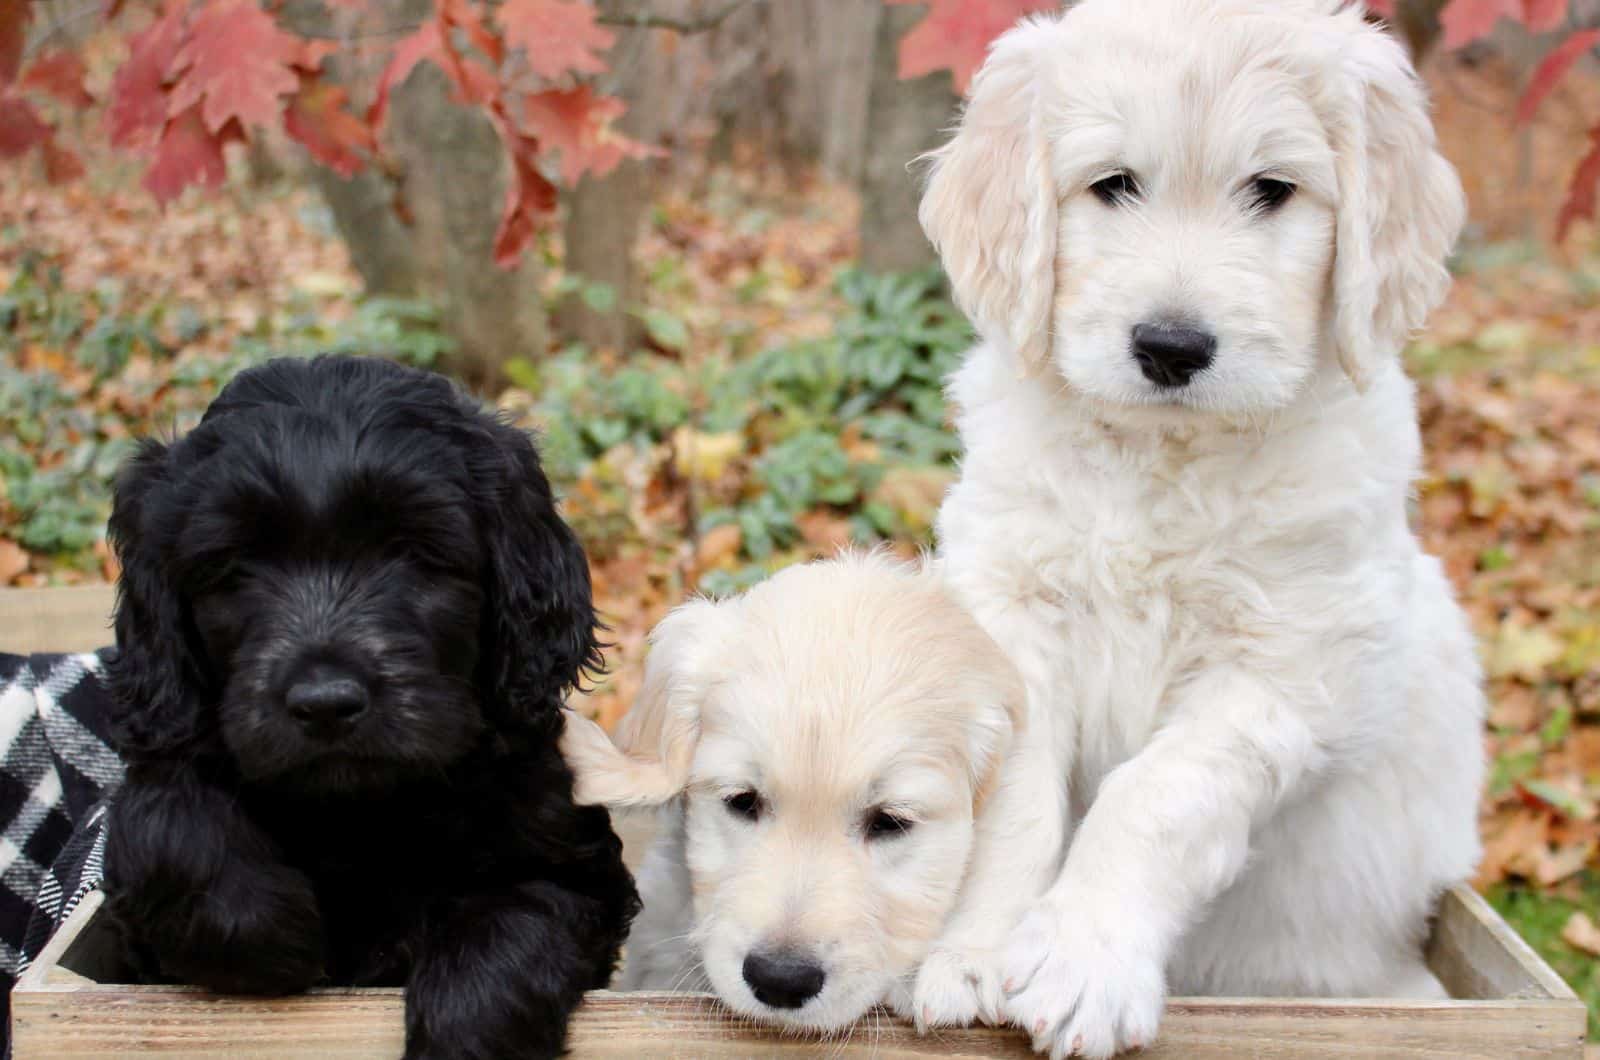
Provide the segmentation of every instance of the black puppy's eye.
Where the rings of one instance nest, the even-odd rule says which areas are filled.
[[[747,790],[724,796],[722,802],[731,814],[752,821],[758,820],[764,808],[763,802],[756,792]]]
[[[1090,184],[1090,191],[1105,205],[1114,205],[1122,201],[1134,198],[1139,194],[1138,183],[1130,172],[1119,172]]]
[[[915,822],[910,819],[879,808],[869,813],[865,825],[865,835],[868,840],[892,839],[903,835],[911,830]]]
[[[1296,191],[1296,186],[1288,182],[1266,177],[1258,177],[1252,181],[1250,187],[1252,206],[1257,209],[1269,212],[1283,205]]]

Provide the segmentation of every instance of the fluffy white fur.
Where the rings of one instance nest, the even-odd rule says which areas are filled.
[[[1436,897],[1474,867],[1483,703],[1473,641],[1444,576],[1407,527],[1407,499],[1421,459],[1411,390],[1396,353],[1448,286],[1444,261],[1464,218],[1460,182],[1438,153],[1422,90],[1400,46],[1349,6],[1324,0],[1085,0],[1061,16],[1022,23],[994,45],[954,139],[935,154],[921,216],[982,339],[951,382],[967,457],[937,525],[948,581],[1020,669],[1028,692],[1027,739],[1016,745],[979,823],[978,850],[957,911],[919,975],[911,1010],[924,1025],[1004,1018],[1033,1033],[1036,1049],[1099,1057],[1152,1040],[1167,990],[1193,994],[1439,996],[1419,950]],[[1216,334],[1215,362],[1182,388],[1161,390],[1143,378],[1129,350],[1133,325],[1176,316]],[[1262,208],[1251,183],[1264,176],[1296,187],[1281,207]],[[1089,186],[1122,171],[1138,191],[1108,205]]]
[[[912,976],[954,904],[971,848],[975,808],[1013,736],[1013,716],[1021,711],[1022,683],[997,646],[929,573],[876,556],[855,556],[788,569],[737,599],[689,603],[670,614],[653,633],[644,690],[618,731],[619,750],[594,723],[570,718],[563,749],[577,774],[579,800],[620,806],[663,803],[663,829],[639,873],[644,908],[630,935],[621,986],[626,989],[711,989],[741,1014],[803,1030],[828,1032],[848,1027],[885,998],[906,1009]],[[747,955],[756,950],[802,953],[826,969],[821,992],[797,1008],[774,1008],[759,1001],[741,972]],[[873,836],[868,825],[884,811],[907,826]],[[736,808],[740,797],[760,799],[754,819]]]

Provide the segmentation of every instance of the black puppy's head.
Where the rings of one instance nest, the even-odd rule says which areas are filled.
[[[378,360],[331,357],[274,361],[241,374],[223,390],[194,431],[169,446],[148,442],[117,480],[110,533],[123,566],[116,625],[119,653],[110,674],[120,705],[118,741],[132,756],[216,756],[248,783],[321,791],[358,789],[442,770],[472,747],[486,726],[555,720],[560,697],[597,658],[587,567],[580,546],[558,515],[529,438],[488,415],[441,377]]]

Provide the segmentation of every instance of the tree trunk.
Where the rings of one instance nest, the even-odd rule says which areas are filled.
[[[392,95],[385,147],[401,171],[390,176],[371,166],[347,181],[318,164],[309,168],[370,294],[426,295],[439,305],[443,330],[456,342],[457,350],[448,366],[472,387],[491,394],[504,383],[504,362],[514,357],[540,358],[546,350],[546,320],[539,287],[540,270],[536,254],[529,253],[514,270],[502,270],[493,262],[493,241],[509,175],[503,150],[488,118],[453,102],[445,74],[425,62]],[[376,13],[339,10],[297,0],[284,10],[288,24],[303,31],[357,30],[363,18],[398,25],[421,22],[432,9],[431,0],[386,0]],[[357,98],[370,94],[382,61],[343,50],[325,60],[329,77],[351,88]],[[409,209],[405,221],[394,210],[397,193]]]
[[[537,252],[526,253],[516,268],[502,269],[493,261],[493,245],[509,174],[503,150],[488,117],[453,103],[446,75],[431,64],[421,64],[394,94],[391,120],[395,151],[405,166],[404,193],[414,219],[411,242],[412,257],[422,292],[439,299],[443,324],[458,346],[450,367],[469,385],[491,393],[504,382],[504,362],[516,357],[543,358],[547,343]]]
[[[1432,49],[1442,35],[1439,16],[1447,0],[1398,0],[1392,24],[1406,42],[1415,63],[1420,63]]]
[[[311,165],[310,175],[330,211],[368,293],[411,297],[420,291],[415,259],[415,234],[396,214],[393,203],[394,191],[387,178],[372,168],[365,169],[348,179],[321,165]]]
[[[830,0],[824,12],[818,8],[820,86],[824,110],[819,155],[824,172],[835,179],[855,184],[862,175],[867,139],[868,103],[874,69],[874,52],[886,8],[880,0]]]
[[[565,198],[564,242],[566,271],[587,285],[604,284],[615,296],[611,308],[595,310],[576,292],[567,296],[556,321],[563,335],[594,349],[628,350],[642,342],[644,329],[635,311],[643,302],[644,290],[633,254],[655,187],[656,166],[651,160],[625,160],[605,178],[586,177]],[[610,72],[597,79],[597,90],[622,98],[629,108],[618,124],[620,132],[654,146],[678,115],[671,110],[679,96],[671,85],[679,41],[667,30],[632,27],[617,30],[617,40],[608,54]],[[689,14],[685,0],[669,3],[659,0],[649,9],[657,13],[680,16]],[[607,8],[626,15],[630,8]]]
[[[904,271],[932,264],[937,259],[916,218],[921,183],[908,169],[909,163],[939,144],[958,102],[949,72],[940,72],[912,80],[898,79],[898,43],[924,13],[920,7],[894,6],[885,9],[877,27],[865,127],[866,150],[861,180],[861,262],[872,271]]]

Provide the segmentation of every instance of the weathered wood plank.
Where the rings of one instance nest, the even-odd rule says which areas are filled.
[[[400,991],[318,991],[302,997],[268,1000],[220,998],[182,987],[124,987],[59,985],[20,990],[13,1002],[15,1056],[60,1058],[128,1056],[397,1057],[403,1041]],[[1142,1054],[1150,1060],[1314,1057],[1507,1058],[1582,1057],[1583,1008],[1559,1001],[1423,1002],[1178,999],[1169,1004],[1160,1040]],[[778,1058],[808,1055],[911,1057],[1030,1057],[1024,1035],[986,1028],[940,1031],[925,1038],[882,1012],[866,1017],[846,1042],[785,1036],[728,1018],[714,1001],[700,995],[592,993],[573,1019],[571,1056],[582,1058]]]
[[[92,650],[112,643],[110,616],[114,601],[114,589],[109,584],[41,589],[0,589],[0,651],[19,654],[38,652],[71,652]]]
[[[1447,892],[1442,898],[1427,952],[1429,965],[1453,997],[1467,999],[1543,998],[1577,1001],[1575,993],[1487,903],[1468,886],[1460,885]]]
[[[1429,1002],[1270,999],[1175,999],[1169,1003],[1160,1040],[1144,1054],[1154,1060],[1357,1056],[1422,1058],[1581,1057],[1585,1009],[1533,956],[1515,952],[1516,937],[1471,892],[1446,898],[1434,953],[1462,962],[1461,980],[1484,987],[1503,982],[1528,997]],[[323,990],[283,999],[220,998],[188,987],[143,987],[96,983],[80,975],[98,965],[105,937],[95,930],[100,895],[89,895],[13,993],[13,1038],[16,1057],[202,1056],[223,1053],[237,1057],[391,1057],[399,1054],[403,1037],[403,996],[399,990]],[[700,995],[595,992],[573,1018],[572,1055],[581,1058],[788,1058],[819,1054],[891,1058],[1029,1057],[1026,1039],[1014,1031],[990,1029],[946,1030],[924,1037],[885,1013],[871,1013],[845,1041],[786,1036],[730,1016],[711,998]]]

